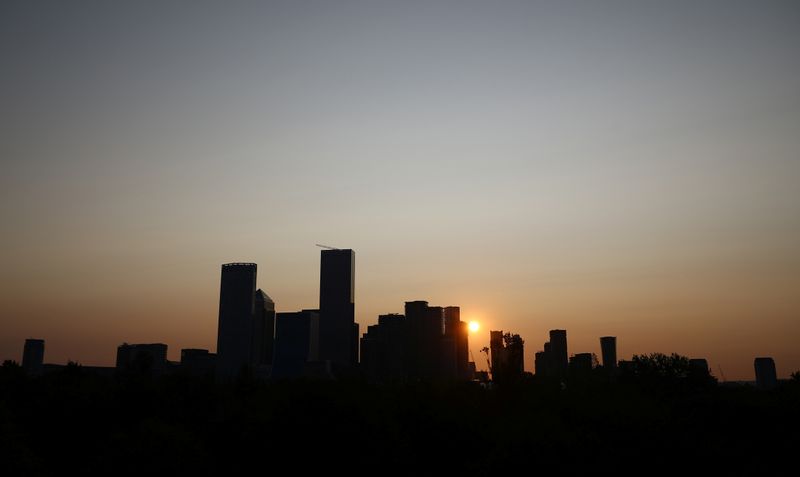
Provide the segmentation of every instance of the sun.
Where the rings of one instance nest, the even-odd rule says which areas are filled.
[[[470,321],[468,325],[468,327],[469,331],[473,333],[477,332],[480,328],[480,324],[476,321]]]

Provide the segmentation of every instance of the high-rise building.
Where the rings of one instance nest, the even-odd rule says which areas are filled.
[[[569,363],[570,371],[572,376],[582,376],[584,377],[590,374],[596,363],[596,356],[592,353],[578,353],[570,358]]]
[[[612,373],[616,371],[617,365],[616,337],[610,336],[600,337],[602,361],[603,368],[607,371]]]
[[[524,342],[520,336],[521,335],[508,333],[504,334],[503,331],[490,331],[491,366],[492,378],[494,382],[504,382],[513,381],[521,378],[524,373]]]
[[[275,324],[275,344],[271,378],[276,379],[297,378],[304,375],[308,363],[318,361],[319,357],[319,330],[320,318],[318,310],[303,310],[299,312],[282,312],[276,314]]]
[[[254,312],[252,326],[251,357],[251,364],[255,367],[267,365],[272,363],[275,328],[275,306],[274,302],[263,290],[259,289],[255,295]]]
[[[444,309],[440,307],[430,307],[426,301],[412,301],[405,303],[405,314],[407,322],[408,338],[408,371],[409,377],[426,380],[438,379],[442,377],[443,350],[444,326]],[[455,340],[449,341],[455,351]]]
[[[442,354],[442,378],[464,380],[469,379],[468,360],[468,328],[467,323],[460,320],[460,308],[456,306],[444,307],[444,332],[441,344]]]
[[[770,357],[757,357],[754,361],[757,388],[767,390],[777,388],[777,374],[774,360]]]
[[[540,351],[535,353],[535,359],[534,363],[535,375],[539,377],[543,377],[547,375],[549,366],[548,357],[548,353],[544,351]]]
[[[211,353],[205,349],[182,349],[180,365],[182,372],[195,376],[213,376],[215,371],[216,359],[216,355]]]
[[[361,365],[364,372],[370,379],[377,381],[394,381],[403,380],[407,375],[407,344],[406,321],[404,316],[399,314],[379,315],[378,324],[369,326],[367,331],[361,339]]]
[[[560,378],[566,378],[568,367],[567,330],[552,330],[548,333],[550,334],[551,352],[551,358],[550,362],[553,367],[553,375]]]
[[[354,290],[354,251],[349,249],[321,250],[320,287],[320,360],[329,360],[335,369],[348,368],[357,365],[358,349],[358,329],[355,325]]]
[[[43,370],[43,364],[45,341],[42,339],[26,339],[23,352],[22,366],[29,375],[34,376],[42,375]]]
[[[230,263],[222,265],[221,275],[216,372],[218,379],[231,379],[237,376],[247,366],[251,364],[251,350],[255,304],[256,280],[257,267],[255,263]]]
[[[132,344],[124,343],[117,348],[116,367],[119,370],[133,370],[139,372],[154,373],[158,374],[166,371],[169,365],[167,359],[168,346],[162,343],[144,344]]]

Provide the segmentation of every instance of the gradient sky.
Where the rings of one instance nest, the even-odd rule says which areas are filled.
[[[720,365],[728,379],[753,379],[753,357],[774,356],[780,377],[800,367],[800,3],[764,1],[378,1],[192,2],[28,1],[0,2],[0,359],[21,359],[24,338],[46,339],[46,362],[110,365],[121,342],[166,342],[175,361],[182,347],[216,348],[220,263],[251,260],[259,264],[258,282],[284,311],[318,306],[319,243],[356,250],[356,313],[363,330],[382,313],[402,312],[404,301],[425,299],[436,305],[461,305],[464,318],[480,320],[484,328],[470,343],[478,362],[490,328],[518,332],[525,340],[527,370],[551,328],[567,328],[570,353],[599,351],[599,336],[617,335],[620,359],[647,352],[674,352],[708,359],[717,377]]]

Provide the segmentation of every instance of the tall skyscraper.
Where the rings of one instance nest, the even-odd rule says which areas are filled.
[[[544,351],[540,351],[535,353],[534,369],[536,377],[543,377],[547,375],[548,371],[548,353]]]
[[[757,357],[754,361],[757,388],[767,390],[777,388],[777,374],[774,360],[770,357]]]
[[[23,352],[22,366],[29,375],[36,376],[41,375],[43,370],[43,362],[45,341],[42,339],[26,339]]]
[[[496,331],[490,331],[490,340],[491,362],[491,370],[493,379],[497,381],[497,377],[503,374],[503,371],[506,367],[507,356],[503,341],[503,330],[498,330]]]
[[[257,266],[253,263],[231,263],[222,265],[221,276],[217,352],[217,367],[216,374],[218,379],[230,379],[235,377],[241,372],[243,368],[251,363],[251,347],[253,328],[253,320],[255,305],[256,277]]]
[[[271,364],[273,354],[275,330],[275,305],[273,301],[263,290],[259,289],[255,295],[254,313],[252,325],[251,362],[253,366],[261,366]]]
[[[302,377],[307,370],[307,363],[317,361],[319,352],[319,328],[320,318],[317,310],[303,310],[299,312],[282,312],[276,314],[276,323],[274,355],[271,378],[278,379],[297,378]]]
[[[602,361],[603,368],[608,372],[612,373],[616,371],[617,365],[616,337],[610,336],[600,338]]]
[[[560,378],[566,378],[568,367],[567,330],[551,330],[550,332],[551,353],[551,357],[550,361],[553,367],[553,375]]]
[[[329,360],[335,369],[348,368],[357,364],[354,360],[358,355],[358,330],[355,325],[354,300],[354,251],[349,249],[321,250],[320,293],[320,360]]]
[[[517,334],[505,333],[501,330],[499,331],[490,331],[491,369],[493,381],[498,383],[515,381],[521,378],[524,373],[524,340]]]
[[[427,301],[413,301],[405,303],[405,313],[408,331],[408,364],[409,378],[428,380],[439,378],[442,373],[442,342],[444,334],[444,313],[442,307],[429,307]]]

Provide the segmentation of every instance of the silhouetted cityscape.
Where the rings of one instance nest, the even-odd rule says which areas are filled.
[[[203,349],[182,349],[180,363],[167,360],[168,345],[162,343],[122,344],[117,347],[115,368],[91,367],[94,372],[109,375],[117,371],[135,370],[155,374],[183,373],[196,376],[214,376],[219,383],[247,376],[261,380],[310,379],[330,380],[359,377],[378,383],[428,381],[499,383],[521,381],[527,373],[524,366],[524,341],[521,335],[490,329],[490,345],[480,351],[485,354],[487,371],[478,371],[470,349],[468,323],[461,321],[459,306],[431,306],[424,299],[404,303],[404,314],[384,314],[359,337],[359,325],[355,320],[355,254],[353,250],[321,246],[319,307],[290,312],[276,312],[276,303],[265,291],[257,287],[257,263],[229,263],[221,265],[217,345],[216,353]],[[549,330],[549,339],[534,355],[534,376],[564,383],[571,380],[589,379],[593,374],[613,380],[621,373],[633,372],[635,361],[617,361],[617,336],[599,337],[602,363],[590,352],[569,353],[566,329]],[[27,339],[24,345],[22,366],[31,377],[59,369],[60,365],[44,364],[45,342],[41,339]],[[754,362],[754,383],[760,389],[775,389],[778,384],[775,361],[769,357],[755,357]],[[714,379],[705,358],[688,358],[686,375]]]
[[[26,339],[21,364],[6,360],[0,368],[0,439],[5,475],[56,475],[65,466],[81,475],[102,474],[180,473],[222,475],[250,472],[266,461],[303,463],[304,470],[399,475],[467,473],[486,475],[519,470],[521,465],[554,472],[587,474],[612,461],[616,473],[639,473],[657,461],[660,471],[684,472],[706,462],[709,451],[716,459],[713,468],[760,474],[782,468],[796,445],[800,420],[800,371],[784,382],[778,379],[773,358],[754,358],[755,384],[718,382],[705,359],[655,353],[618,360],[616,336],[599,336],[602,362],[591,352],[570,352],[567,329],[554,329],[535,352],[517,332],[489,329],[489,345],[474,355],[469,347],[470,327],[461,318],[460,306],[434,306],[422,300],[404,302],[404,314],[385,313],[360,336],[354,312],[355,251],[327,248],[321,251],[319,306],[287,312],[258,284],[256,263],[228,263],[221,265],[216,353],[198,348],[181,349],[180,362],[169,362],[167,343],[123,343],[117,347],[115,367],[45,364],[45,340]],[[525,371],[525,353],[534,354],[534,373]],[[356,448],[363,454],[358,460],[348,458]],[[486,371],[477,370],[476,359],[484,360]],[[776,457],[766,462],[762,456],[772,452]]]

